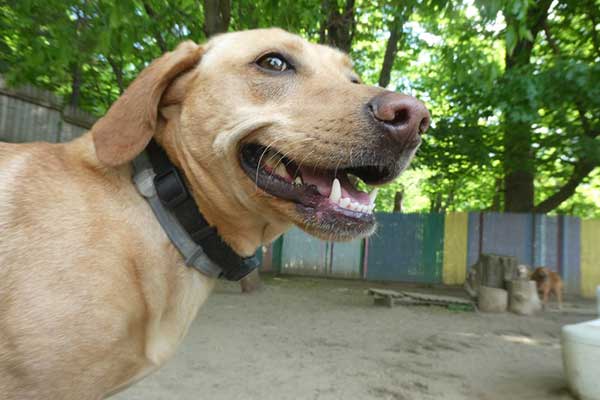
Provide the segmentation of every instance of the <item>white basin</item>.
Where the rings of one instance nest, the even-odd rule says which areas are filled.
[[[570,389],[580,400],[600,400],[600,319],[580,323],[571,325],[567,325],[562,328],[562,348],[564,367]]]

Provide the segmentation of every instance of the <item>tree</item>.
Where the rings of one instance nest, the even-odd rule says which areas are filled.
[[[340,8],[337,0],[323,0],[322,5],[322,14],[321,18],[323,21],[320,32],[320,39],[321,43],[325,43],[336,47],[345,52],[350,52],[352,45],[353,38],[356,25],[355,14],[355,0],[346,0]]]
[[[231,17],[231,0],[204,0],[204,9],[205,13],[204,30],[206,37],[210,37],[218,33],[226,32],[228,29]]]
[[[483,210],[541,212],[569,212],[584,216],[600,215],[593,193],[600,192],[600,62],[600,0],[480,0],[472,1],[422,0],[285,0],[202,0],[7,0],[0,5],[0,71],[10,84],[28,83],[54,91],[70,103],[100,116],[147,63],[186,38],[201,42],[217,32],[277,26],[350,52],[356,68],[365,82],[412,94],[426,101],[435,123],[426,136],[412,168],[404,177],[379,191],[378,208],[392,211],[395,193],[404,187],[403,210]]]
[[[553,9],[548,2],[497,1],[482,3],[479,14],[467,5],[457,6],[434,24],[427,24],[427,28],[436,35],[439,42],[428,49],[430,63],[421,69],[420,90],[426,91],[433,103],[435,127],[430,134],[434,139],[426,142],[419,165],[435,172],[425,185],[434,200],[439,192],[448,197],[453,194],[449,209],[501,209],[506,211],[547,212],[560,208],[573,194],[580,183],[589,180],[600,159],[597,133],[599,124],[597,90],[600,78],[594,46],[595,28],[592,9],[598,8],[598,2],[557,2]],[[545,30],[558,32],[554,44],[541,34]],[[567,201],[563,209],[571,209]]]
[[[532,129],[530,120],[521,118],[520,114],[516,114],[512,111],[516,104],[523,107],[528,107],[527,100],[527,93],[521,89],[514,98],[510,108],[504,111],[504,198],[506,211],[521,212],[527,212],[533,209],[534,197],[535,158],[532,152]],[[546,23],[549,9],[552,0],[542,0],[534,2],[507,2],[502,11],[507,24],[505,58],[505,79],[510,80],[513,75],[519,75],[521,70],[529,70],[533,48],[538,34]]]

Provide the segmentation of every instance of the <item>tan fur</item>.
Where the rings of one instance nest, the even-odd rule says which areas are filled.
[[[369,145],[369,133],[350,109],[355,109],[382,90],[350,83],[353,74],[349,58],[336,50],[307,42],[283,31],[277,29],[220,35],[202,47],[187,42],[150,65],[92,129],[80,138],[66,144],[0,144],[0,398],[7,400],[38,399],[99,399],[123,388],[159,367],[172,355],[215,282],[183,264],[182,258],[167,238],[144,199],[134,190],[129,163],[154,136],[166,149],[171,159],[183,170],[204,216],[239,254],[251,255],[259,245],[270,242],[295,223],[318,235],[318,230],[300,220],[289,203],[261,193],[239,167],[237,153],[240,142],[253,139],[262,143],[283,145],[291,157],[332,168],[356,146]],[[258,55],[268,51],[287,52],[306,67],[291,80],[268,79],[251,65]],[[319,102],[305,100],[317,96]]]
[[[562,309],[562,300],[563,282],[559,275],[555,272],[543,267],[537,267],[531,275],[531,280],[535,280],[539,293],[542,294],[542,302],[544,309],[547,305],[549,300],[549,296],[552,292],[556,297],[558,303],[558,307]]]

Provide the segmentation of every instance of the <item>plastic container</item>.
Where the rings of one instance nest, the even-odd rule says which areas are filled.
[[[600,286],[597,286],[596,292],[597,306],[597,310],[598,316],[600,319]]]
[[[600,400],[600,386],[599,382],[600,376],[600,319],[577,324],[567,325],[562,328],[562,348],[564,367],[570,389],[580,400]]]

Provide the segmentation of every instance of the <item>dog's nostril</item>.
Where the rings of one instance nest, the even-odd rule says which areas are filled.
[[[404,108],[403,109],[397,110],[395,113],[394,117],[391,121],[387,122],[395,126],[399,126],[407,123],[410,119],[410,113],[408,109]]]
[[[424,133],[429,127],[430,121],[430,115],[425,105],[413,97],[388,91],[384,91],[370,100],[368,106],[372,117],[379,122],[383,124],[386,134],[393,138],[399,143],[403,143],[407,140]]]
[[[428,117],[426,117],[422,119],[419,125],[418,133],[420,134],[424,134],[428,129],[429,127],[430,121]]]
[[[368,103],[367,106],[370,113],[374,116],[376,115],[376,111],[374,105],[372,103]]]

